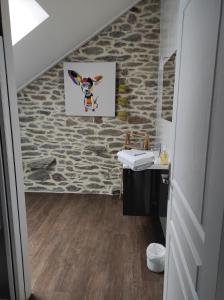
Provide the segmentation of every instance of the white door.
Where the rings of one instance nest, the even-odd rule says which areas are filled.
[[[223,158],[215,157],[223,147],[224,143],[223,138],[224,134],[215,128],[220,120],[220,109],[224,108],[223,101],[217,102],[221,98],[215,95],[218,78],[218,68],[221,62],[219,52],[220,40],[224,38],[220,26],[222,0],[182,0],[180,6],[175,92],[174,131],[174,142],[171,169],[171,184],[168,208],[167,251],[164,290],[164,300],[179,300],[190,299],[211,300],[215,299],[219,251],[222,227],[223,209],[223,200],[220,192],[221,186],[220,170],[224,167]],[[218,149],[217,139],[220,143]]]

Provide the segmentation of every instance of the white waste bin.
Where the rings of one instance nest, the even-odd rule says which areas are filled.
[[[162,272],[164,271],[165,261],[165,255],[166,249],[163,245],[156,243],[152,243],[147,247],[146,251],[147,259],[147,266],[151,271],[156,272]]]

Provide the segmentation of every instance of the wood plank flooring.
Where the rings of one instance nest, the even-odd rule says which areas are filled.
[[[158,241],[162,238],[158,233],[157,224],[149,217],[122,216],[122,201],[111,196],[37,193],[26,193],[30,259],[31,267],[33,300],[122,300],[162,300],[163,275],[150,272],[147,268],[145,251],[148,243]]]

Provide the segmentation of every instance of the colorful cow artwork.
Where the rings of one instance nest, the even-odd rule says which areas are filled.
[[[73,70],[68,70],[68,74],[74,84],[80,86],[82,91],[84,94],[84,108],[85,112],[88,112],[90,109],[93,113],[98,107],[98,101],[97,103],[98,97],[94,97],[93,92],[93,88],[101,82],[103,78],[103,76],[99,75],[94,77],[94,78],[87,77],[83,77],[75,71]]]

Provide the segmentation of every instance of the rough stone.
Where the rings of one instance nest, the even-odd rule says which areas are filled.
[[[120,30],[125,31],[130,31],[131,30],[131,26],[128,24],[123,24],[120,26]]]
[[[151,24],[158,24],[158,22],[160,22],[159,18],[157,17],[153,17],[148,19],[147,18],[147,22]]]
[[[137,22],[137,18],[135,14],[131,13],[132,14],[129,14],[127,21],[131,24],[136,23]]]
[[[73,126],[78,124],[77,121],[76,121],[73,119],[70,118],[66,120],[66,126],[69,127]]]
[[[31,116],[20,116],[19,119],[19,121],[23,123],[27,123],[35,121],[35,118]]]
[[[99,117],[94,117],[94,122],[97,124],[102,124],[103,122],[103,121],[102,117],[97,116]]]
[[[118,48],[123,47],[126,45],[124,42],[119,42],[121,41],[117,42],[114,44],[114,47]]]
[[[144,117],[138,116],[131,116],[128,118],[128,122],[131,124],[141,124],[148,123],[148,119]]]
[[[58,181],[65,181],[66,180],[64,176],[62,174],[58,173],[54,173],[52,176],[53,180]]]
[[[76,150],[71,150],[67,151],[68,156],[69,155],[80,156],[81,154],[81,152]],[[64,152],[63,151],[63,153],[64,153]]]
[[[36,134],[41,134],[39,135],[44,134],[47,132],[45,130],[37,129],[29,129],[29,132],[35,135]]]
[[[85,54],[90,55],[98,55],[103,53],[104,52],[103,48],[99,47],[88,47],[90,48],[85,48],[82,50]]]
[[[145,81],[145,86],[148,87],[156,87],[157,86],[157,82],[155,81]]]
[[[65,192],[64,188],[62,187],[57,187],[53,189],[53,192],[60,193]]]
[[[123,38],[125,41],[132,42],[137,42],[141,41],[142,37],[141,35],[137,33],[132,33],[134,34],[130,34],[126,36]]]
[[[32,99],[37,100],[43,100],[44,101],[45,100],[45,96],[37,95],[32,95]]]
[[[103,185],[100,185],[96,183],[90,183],[92,184],[88,184],[87,187],[87,188],[92,189],[102,189],[103,187]]]
[[[38,149],[37,146],[33,145],[22,145],[21,147],[22,151],[29,151],[34,150],[34,151]]]
[[[107,159],[111,159],[111,155],[109,153],[103,152],[97,152],[97,156],[100,157]]]
[[[84,165],[82,166],[76,166],[77,169],[82,170],[96,170],[100,167],[93,165]]]
[[[119,142],[113,142],[115,143],[111,143],[109,144],[110,148],[122,148],[124,144],[125,143]]]
[[[119,136],[123,134],[123,132],[119,130],[115,129],[105,129],[100,131],[99,130],[99,135],[110,136]]]
[[[37,171],[36,171],[30,175],[29,174],[28,179],[35,181],[45,181],[49,179],[50,179],[49,173],[45,170],[39,170]]]
[[[34,191],[32,192],[39,191],[40,192],[48,190],[47,189],[47,188],[43,186],[31,186],[33,187],[29,187],[28,186],[27,191]]]
[[[106,151],[106,147],[101,145],[89,145],[85,146],[85,149],[91,151],[99,153],[100,152],[104,152]]]
[[[30,84],[29,87],[30,90],[39,91],[40,89],[40,87],[39,86]]]
[[[77,130],[78,133],[82,135],[93,135],[94,134],[94,130],[92,129],[87,128],[83,129]]]
[[[105,61],[112,62],[116,61],[114,62],[120,62],[125,61],[131,58],[131,56],[129,55],[119,55],[121,56],[115,55],[117,56],[111,55],[107,55],[105,56],[97,57],[96,60]]]
[[[86,117],[80,117],[76,120],[82,123],[86,123],[87,122],[92,123],[94,119],[94,117],[88,117],[84,116]]]
[[[111,194],[114,195],[119,195],[120,193],[120,187],[118,186],[113,186],[111,190]]]
[[[122,31],[112,31],[110,34],[111,37],[114,38],[119,38],[125,35],[124,34]]]
[[[41,154],[41,153],[36,151],[28,152],[24,152],[23,150],[22,154],[23,158],[31,157],[40,156]]]
[[[57,144],[44,144],[40,147],[46,149],[55,149],[59,148],[59,145]]]
[[[70,192],[79,192],[80,190],[80,188],[74,185],[70,185],[66,187],[66,190]]]
[[[25,137],[21,137],[21,143],[23,144],[31,142],[29,141],[31,140]]]
[[[112,43],[110,41],[106,40],[101,40],[97,42],[97,45],[102,46],[108,46]]]
[[[153,40],[157,40],[158,38],[158,34],[152,33],[151,34],[147,34],[145,37],[146,39]]]
[[[42,158],[29,161],[26,164],[27,168],[33,170],[43,169],[47,169],[51,167],[56,164],[56,159],[53,157],[45,157],[47,158]]]

